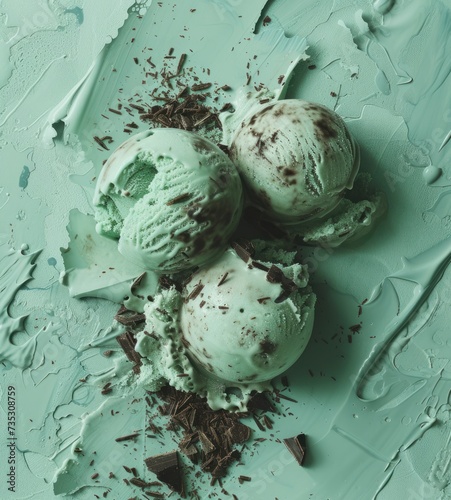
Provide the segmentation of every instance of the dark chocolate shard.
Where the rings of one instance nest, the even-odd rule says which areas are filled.
[[[158,392],[158,396],[166,403],[160,407],[160,413],[170,416],[170,428],[175,431],[181,428],[183,429],[183,436],[179,444],[180,452],[184,453],[192,462],[200,464],[201,469],[205,472],[210,473],[213,478],[220,478],[226,475],[228,467],[235,461],[240,460],[240,452],[233,447],[244,442],[251,436],[251,429],[239,421],[242,415],[224,410],[213,411],[208,405],[207,401],[195,394],[181,392],[169,386],[165,386]]]
[[[167,206],[180,203],[187,200],[191,197],[191,194],[189,193],[184,193],[170,200],[166,203]]]
[[[232,243],[232,247],[240,258],[245,262],[247,263],[250,259],[254,253],[254,248],[251,242],[243,240],[241,241]]]
[[[306,435],[302,433],[294,437],[284,439],[283,441],[286,446],[290,452],[294,457],[298,463],[302,466],[305,459],[306,451]]]
[[[199,84],[195,84],[191,86],[191,90],[196,91],[204,90],[210,88],[212,84],[210,83],[201,83]]]
[[[157,479],[169,486],[169,488],[178,493],[183,499],[185,496],[183,474],[179,460],[179,457],[177,451],[173,451],[147,458],[145,461],[148,470],[156,474]]]
[[[211,453],[216,449],[215,445],[209,439],[204,432],[199,432],[199,439],[203,450],[205,454]]]
[[[277,410],[273,404],[266,396],[264,393],[258,393],[256,392],[251,398],[247,404],[247,408],[251,411],[260,410],[265,411],[269,411],[273,413],[277,413]]]
[[[201,292],[204,287],[204,286],[200,281],[190,293],[187,298],[187,301],[196,299],[197,297]]]
[[[135,326],[145,321],[145,314],[141,313],[134,313],[130,314],[116,314],[115,318],[114,319],[120,323],[125,326]]]
[[[239,422],[235,422],[230,428],[226,430],[226,435],[230,438],[231,442],[238,443],[243,443],[249,440],[251,433],[251,429],[246,425]]]
[[[140,433],[134,433],[132,434],[131,434],[119,437],[114,440],[117,442],[121,442],[126,441],[133,440],[139,436],[140,436]]]
[[[126,332],[116,337],[117,342],[119,343],[127,357],[130,361],[134,363],[133,369],[135,373],[140,373],[140,366],[142,365],[141,356],[140,354],[136,352],[134,348],[136,344],[136,340],[131,332]]]
[[[227,272],[221,277],[220,281],[219,281],[217,286],[221,286],[226,280],[229,273]]]
[[[278,267],[274,265],[272,265],[267,273],[267,277],[266,275],[267,280],[271,283],[282,283],[285,277],[283,271]]]
[[[269,268],[265,265],[257,261],[253,260],[251,263],[252,266],[256,268],[264,271],[267,272],[269,271]]]
[[[180,292],[182,291],[182,287],[180,283],[177,282],[171,278],[167,275],[161,275],[158,280],[160,286],[164,289],[169,289],[173,287]]]

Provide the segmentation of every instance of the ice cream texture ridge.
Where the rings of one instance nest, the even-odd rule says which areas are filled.
[[[177,272],[212,260],[224,248],[238,223],[242,207],[242,188],[236,169],[224,153],[208,140],[194,133],[175,129],[154,129],[130,138],[118,148],[104,166],[98,180],[94,201],[96,207],[97,231],[103,235],[119,239],[118,250],[123,256],[146,269]]]
[[[43,2],[5,0],[0,11],[0,356],[0,414],[3,421],[0,499],[182,498],[380,500],[446,500],[451,497],[450,337],[451,227],[449,62],[451,7],[448,0],[346,0],[320,3],[312,0],[157,2],[142,0]]]

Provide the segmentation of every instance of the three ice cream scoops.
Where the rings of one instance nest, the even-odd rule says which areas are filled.
[[[255,207],[263,218],[285,229],[289,240],[338,245],[370,224],[379,207],[378,200],[351,202],[343,197],[353,186],[360,164],[359,150],[341,117],[324,106],[294,99],[269,102],[255,107],[242,121],[228,146],[229,155],[209,140],[195,133],[177,129],[152,129],[132,137],[121,145],[106,162],[98,179],[94,200],[98,234],[118,240],[118,250],[123,256],[146,270],[167,276],[181,285],[161,288],[145,306],[146,328],[137,335],[136,351],[142,356],[141,379],[152,391],[166,384],[205,396],[212,408],[243,409],[252,391],[266,390],[271,380],[293,365],[304,351],[312,332],[316,297],[310,287],[307,267],[298,261],[296,251],[282,250],[287,246],[276,241],[241,240],[240,223],[244,205]]]

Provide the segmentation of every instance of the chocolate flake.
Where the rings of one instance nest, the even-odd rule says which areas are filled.
[[[212,84],[210,83],[201,83],[199,84],[195,84],[191,86],[191,90],[196,91],[204,90],[210,88]]]
[[[294,437],[284,439],[283,441],[286,446],[290,452],[294,457],[298,463],[302,466],[305,459],[306,451],[306,435],[302,433]]]
[[[162,482],[169,486],[170,489],[180,494],[183,499],[185,496],[183,475],[177,451],[172,451],[144,459],[148,470],[156,474],[157,478]]]
[[[182,291],[182,285],[171,278],[167,275],[161,275],[158,280],[160,286],[164,289],[169,289],[173,287],[180,292]]]
[[[131,484],[141,488],[144,488],[148,487],[148,483],[140,478],[134,477],[129,480]]]
[[[221,278],[217,285],[218,287],[222,285],[226,280],[229,273],[227,271]]]
[[[271,401],[267,397],[264,393],[255,392],[252,396],[248,403],[247,408],[252,411],[259,410],[265,411],[269,411],[276,414],[277,410]]]
[[[121,442],[126,441],[133,440],[137,437],[140,436],[140,433],[135,433],[127,435],[126,435],[115,439],[116,442]]]
[[[264,271],[267,272],[269,271],[269,268],[265,265],[257,261],[252,260],[254,261],[251,262],[252,266],[256,268]]]
[[[280,398],[291,402],[298,403],[298,401],[277,391],[277,396]]]
[[[239,421],[240,414],[221,410],[214,411],[208,405],[205,399],[191,393],[185,393],[168,386],[162,389],[158,394],[167,404],[160,406],[160,412],[171,417],[170,427],[174,430],[181,426],[185,431],[179,443],[179,450],[183,453],[194,463],[200,462],[201,467],[204,472],[210,473],[213,478],[224,477],[230,464],[240,458],[240,452],[234,449],[234,445],[243,443],[249,439],[251,433],[251,429]]]
[[[134,348],[136,344],[136,340],[131,332],[128,331],[116,337],[117,342],[120,344],[126,355],[129,360],[134,363],[133,369],[135,373],[140,373],[140,366],[142,365],[141,356],[140,354],[136,352]]]
[[[204,286],[200,281],[191,292],[188,296],[187,300],[193,300],[197,298],[197,297],[201,292],[204,287]]]
[[[232,247],[240,258],[245,262],[247,263],[255,251],[253,246],[251,242],[247,241],[241,241],[239,242],[234,242],[232,243]]]
[[[183,202],[184,201],[185,201],[191,197],[191,194],[187,193],[184,193],[172,199],[166,203],[167,206]]]
[[[181,54],[178,64],[176,72],[176,75],[179,75],[183,67],[184,63],[186,59],[186,54],[182,53],[184,54]]]
[[[99,138],[98,136],[94,136],[93,138],[97,144],[101,147],[106,150],[110,150],[109,149],[105,143],[103,139]]]

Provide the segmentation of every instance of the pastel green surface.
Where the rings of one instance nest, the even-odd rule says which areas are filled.
[[[242,455],[244,465],[223,482],[225,489],[243,499],[323,498],[352,500],[401,498],[445,500],[450,497],[449,415],[450,345],[449,339],[450,275],[450,138],[449,52],[450,4],[444,0],[315,2],[310,0],[261,2],[198,1],[195,5],[182,3],[76,2],[40,4],[7,0],[3,4],[0,78],[0,114],[2,175],[0,183],[1,301],[10,306],[0,321],[17,328],[1,328],[0,354],[3,359],[0,409],[4,419],[7,385],[15,385],[17,397],[17,486],[14,498],[47,500],[57,493],[84,500],[109,491],[109,498],[128,498],[141,493],[123,482],[130,477],[122,465],[136,467],[140,476],[153,481],[143,464],[143,457],[175,447],[169,436],[160,442],[143,432],[147,424],[145,396],[133,385],[115,386],[110,399],[100,391],[113,372],[130,373],[114,339],[122,330],[110,327],[117,306],[108,300],[71,298],[58,279],[64,265],[58,249],[69,247],[66,228],[71,210],[93,215],[92,198],[97,176],[112,151],[98,149],[92,136],[111,136],[116,147],[128,137],[123,128],[133,117],[107,111],[138,93],[143,100],[162,83],[146,76],[148,56],[159,69],[187,53],[186,82],[195,76],[213,82],[210,104],[220,107],[263,84],[272,91],[326,105],[341,115],[361,149],[361,170],[372,174],[376,191],[385,193],[388,209],[373,230],[354,247],[302,248],[303,263],[309,266],[318,300],[314,331],[301,360],[286,372],[291,385],[285,393],[298,402],[282,402],[272,431],[260,432],[251,421],[256,436],[267,439]],[[309,455],[302,469],[278,440],[300,433],[307,433]],[[201,499],[218,490],[208,480],[188,476],[187,487],[197,486]],[[141,434],[132,447],[115,442],[116,437],[135,430]],[[30,256],[40,249],[32,279],[15,292],[30,274]],[[93,272],[83,284],[83,292],[100,287]],[[13,355],[13,346],[32,346],[32,356]],[[8,498],[7,481],[0,483],[0,497]],[[78,443],[83,443],[84,455],[70,453]],[[240,473],[252,477],[252,482],[238,484]],[[23,242],[30,246],[24,257],[17,254]],[[279,78],[296,65],[290,79]],[[7,464],[1,460],[0,471],[4,479]],[[78,268],[72,268],[73,277],[83,277]],[[175,59],[164,59],[173,47]],[[232,90],[213,92],[225,84]],[[129,287],[136,276],[125,277]],[[107,269],[116,263],[101,262]],[[138,121],[140,131],[148,126]]]

